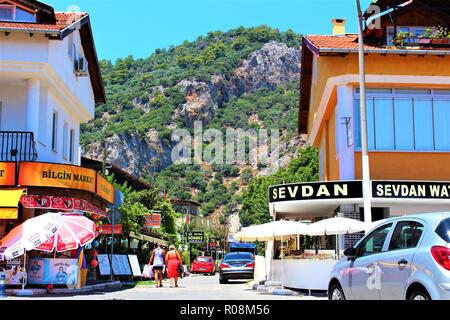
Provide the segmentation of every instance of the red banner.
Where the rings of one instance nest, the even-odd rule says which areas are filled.
[[[154,214],[152,214],[150,213],[146,215],[146,221],[144,226],[148,228],[160,228],[161,226],[161,214],[152,213]]]
[[[99,230],[102,230],[102,233],[106,235],[113,234],[118,234],[118,235],[122,234],[122,225],[120,224],[115,224],[113,229],[113,227],[112,224],[104,224],[99,227]]]
[[[104,211],[85,200],[73,198],[66,197],[46,196],[36,196],[31,195],[27,196],[22,196],[20,201],[24,208],[42,209],[63,210],[76,210],[90,213],[100,215],[98,216],[107,217]]]

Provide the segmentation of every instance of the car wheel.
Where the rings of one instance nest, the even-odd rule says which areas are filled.
[[[227,284],[228,283],[228,279],[224,279],[220,278],[219,281],[220,284]]]
[[[333,284],[331,287],[329,294],[329,300],[335,300],[337,301],[342,300],[346,300],[345,296],[341,287],[339,284]]]
[[[431,300],[431,299],[428,293],[424,290],[415,290],[410,296],[409,300]]]

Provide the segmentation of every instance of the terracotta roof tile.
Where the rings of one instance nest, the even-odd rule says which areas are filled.
[[[317,48],[319,49],[358,49],[358,36],[356,35],[337,36],[317,35],[310,36],[306,36],[306,39]],[[378,49],[382,50],[384,48],[377,46],[369,45],[365,45],[365,49]]]
[[[336,50],[343,50],[351,52],[354,52],[358,50],[358,36],[353,34],[349,35],[341,36],[319,35],[315,35],[305,36],[305,39],[314,47],[319,51]],[[385,50],[402,52],[409,51],[423,52],[425,51],[429,52],[432,51],[437,52],[449,50],[447,48],[443,47],[423,48],[419,47],[410,47],[404,48],[389,46],[390,47],[374,45],[366,44],[364,46],[365,50],[372,52],[374,51],[387,52]]]
[[[0,29],[22,30],[26,31],[30,30],[31,31],[35,30],[44,31],[61,31],[75,22],[86,15],[86,13],[70,13],[58,12],[60,13],[55,13],[56,23],[34,23],[12,22],[4,22],[0,21]]]

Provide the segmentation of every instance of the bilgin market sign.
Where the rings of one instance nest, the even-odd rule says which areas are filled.
[[[269,187],[269,194],[270,202],[294,201],[311,200],[336,199],[345,199],[360,198],[363,196],[362,187],[362,181],[343,181],[341,182],[324,182],[310,183],[288,184]]]

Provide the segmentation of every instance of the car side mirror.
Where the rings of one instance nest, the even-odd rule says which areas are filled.
[[[349,248],[344,251],[344,255],[349,258],[352,258],[353,259],[357,257],[357,252],[355,248],[351,247],[352,248]]]

